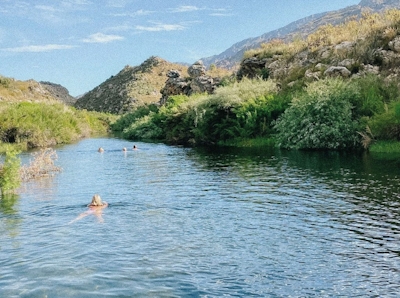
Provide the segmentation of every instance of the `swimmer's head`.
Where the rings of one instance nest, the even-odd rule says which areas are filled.
[[[93,206],[102,206],[103,204],[101,198],[98,194],[95,194],[93,197],[90,205]]]

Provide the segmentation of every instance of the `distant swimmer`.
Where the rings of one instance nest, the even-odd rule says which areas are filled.
[[[104,149],[101,147],[99,147],[98,152],[102,153],[103,151],[104,153]]]
[[[137,148],[137,146],[135,144],[133,147],[133,150],[136,150]]]
[[[123,151],[127,151],[127,148],[125,147],[124,146]]]

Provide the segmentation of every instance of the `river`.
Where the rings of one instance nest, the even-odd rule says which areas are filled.
[[[132,142],[115,138],[93,138],[57,148],[58,162],[64,170],[55,176],[23,184],[16,195],[0,201],[0,297],[312,297],[396,297],[400,292],[400,158],[387,159],[360,153],[282,151],[273,149],[254,150],[246,149],[185,148],[150,143]],[[87,215],[87,205],[96,192],[110,205],[100,213]],[[30,155],[25,154],[22,158],[26,163]],[[99,147],[106,149],[103,153],[96,152]],[[132,151],[133,143],[139,147]]]

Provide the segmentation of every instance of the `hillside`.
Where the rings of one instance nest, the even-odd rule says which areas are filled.
[[[400,33],[399,29],[400,19],[400,10],[394,9],[379,13],[367,13],[357,20],[353,19],[343,24],[334,26],[330,24],[321,27],[304,39],[287,43],[281,40],[276,39],[264,44],[259,48],[250,50],[245,53],[237,73],[239,78],[247,77],[252,78],[257,77],[270,78],[278,82],[281,88],[292,87],[296,85],[302,85],[306,82],[318,81],[324,78],[340,76],[346,78],[364,76],[370,74],[377,75],[389,82],[397,79],[400,74]]]
[[[11,78],[0,76],[0,101],[7,102],[20,102],[24,101],[31,102],[44,102],[63,101],[67,98],[73,99],[65,88],[60,85],[58,85],[47,82],[43,84],[33,80],[21,81]],[[64,89],[63,96],[57,95],[55,91],[48,88],[49,85],[56,85],[60,89]]]
[[[182,73],[187,73],[187,66],[168,62],[158,57],[153,56],[148,59],[138,66],[126,66],[117,74],[111,77],[101,84],[78,99],[74,106],[77,108],[117,114],[122,114],[131,110],[136,105],[146,103],[157,103],[161,97],[160,91],[164,86],[167,79],[167,74],[169,70],[174,69]]]
[[[283,28],[269,32],[257,37],[246,39],[235,44],[220,54],[204,58],[201,59],[206,66],[213,64],[219,67],[230,69],[236,69],[246,51],[258,48],[264,43],[277,38],[287,41],[291,41],[295,37],[301,37],[303,38],[316,31],[320,26],[328,24],[336,25],[343,23],[353,16],[360,17],[363,11],[379,12],[380,11],[391,8],[400,8],[400,1],[396,0],[362,0],[358,5],[350,6],[340,10],[313,15],[291,23]]]
[[[72,105],[76,102],[76,98],[70,95],[68,90],[64,87],[61,85],[49,82],[45,82],[41,81],[40,84],[41,85],[48,91],[57,99],[63,102],[68,105]]]

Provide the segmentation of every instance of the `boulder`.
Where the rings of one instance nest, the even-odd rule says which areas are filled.
[[[397,36],[397,37],[393,39],[393,40],[388,43],[389,49],[390,49],[395,52],[400,53],[400,36]]]
[[[338,77],[338,76],[342,77],[347,78],[351,76],[351,72],[345,67],[343,66],[330,66],[324,73],[325,76],[332,77]]]
[[[170,78],[179,78],[181,75],[179,71],[177,70],[169,70],[167,74],[167,77]]]
[[[188,68],[188,73],[191,78],[196,78],[202,76],[204,76],[206,73],[206,69],[202,61],[200,60],[196,62]]]
[[[196,77],[196,78],[192,80],[190,84],[191,92],[194,93],[204,93],[206,92],[210,94],[214,92],[215,88],[215,86],[213,78],[209,76],[204,75],[202,76]]]
[[[352,51],[353,51],[355,44],[354,42],[346,41],[345,41],[341,43],[336,45],[335,48],[335,53],[339,56],[341,57],[346,56]]]

